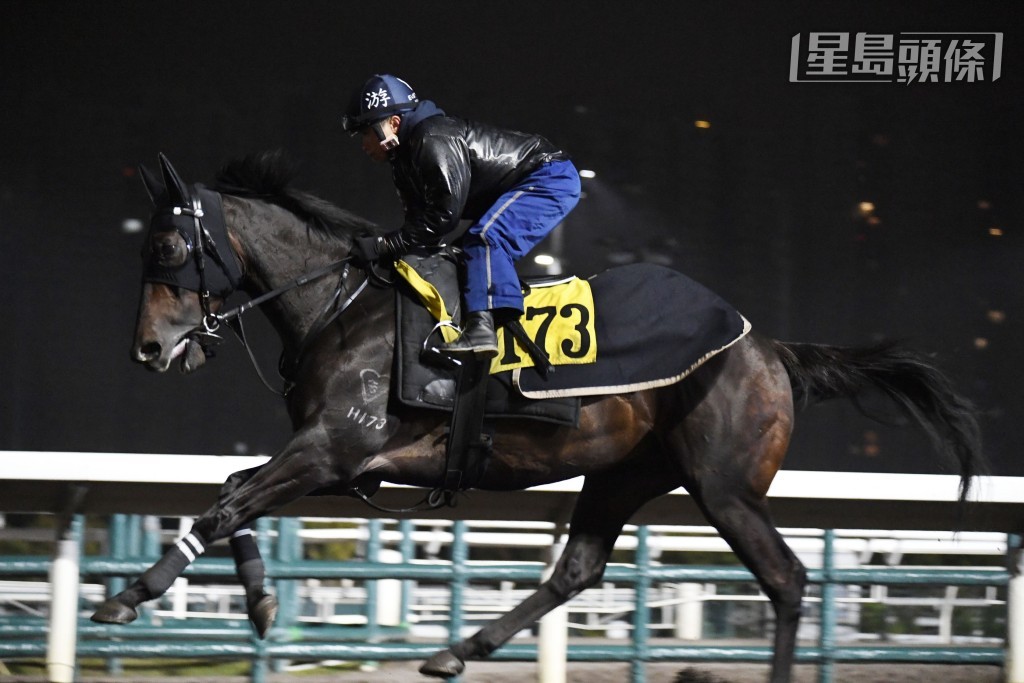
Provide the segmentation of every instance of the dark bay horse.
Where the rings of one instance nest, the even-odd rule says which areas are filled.
[[[156,207],[144,255],[148,278],[143,287],[132,354],[137,362],[162,373],[176,361],[188,372],[202,364],[206,329],[214,327],[225,296],[235,286],[255,298],[282,288],[288,291],[265,301],[263,308],[281,338],[291,389],[285,397],[295,434],[267,464],[230,476],[217,502],[197,519],[191,531],[126,590],[106,601],[92,618],[106,623],[127,623],[137,618],[136,605],[160,596],[208,543],[230,536],[251,619],[262,637],[273,622],[277,603],[263,588],[263,564],[248,532],[249,523],[304,495],[371,490],[382,481],[431,488],[444,477],[446,415],[409,408],[388,399],[388,391],[364,392],[366,373],[382,379],[390,374],[395,336],[395,293],[387,287],[361,286],[367,277],[361,269],[334,268],[348,256],[354,232],[370,227],[355,216],[289,187],[290,178],[275,155],[261,155],[224,167],[212,191],[186,185],[162,155],[162,177],[143,174]],[[982,462],[978,427],[970,405],[923,355],[891,344],[856,348],[780,342],[751,333],[677,384],[645,391],[584,399],[578,429],[502,420],[493,436],[493,456],[478,489],[518,489],[585,475],[572,518],[569,540],[552,576],[523,602],[470,637],[432,656],[420,670],[426,675],[451,678],[463,671],[466,661],[486,657],[524,627],[600,580],[621,527],[645,503],[682,485],[757,580],[775,608],[776,624],[770,681],[789,682],[806,571],[774,527],[765,495],[785,456],[794,422],[794,406],[835,398],[854,398],[869,388],[880,390],[926,430],[941,453],[955,463],[962,478],[961,500]],[[223,232],[209,229],[216,207],[222,201]],[[306,284],[289,288],[289,282],[320,269]]]

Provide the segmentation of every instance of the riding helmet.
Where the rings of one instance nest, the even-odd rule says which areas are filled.
[[[387,117],[412,110],[419,101],[415,92],[411,86],[401,79],[389,74],[375,74],[366,81],[364,85],[354,92],[343,118],[343,129],[352,134],[360,132],[374,122]]]

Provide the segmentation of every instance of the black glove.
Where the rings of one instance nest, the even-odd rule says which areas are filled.
[[[399,229],[383,236],[365,236],[355,238],[350,254],[355,260],[357,264],[370,264],[384,259],[395,260],[408,252],[409,246],[403,237]]]

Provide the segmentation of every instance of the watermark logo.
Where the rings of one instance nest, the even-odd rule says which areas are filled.
[[[794,35],[791,42],[790,82],[899,83],[971,83],[996,81],[1001,75],[1003,33],[971,33],[907,32],[895,34],[835,32],[813,32]]]

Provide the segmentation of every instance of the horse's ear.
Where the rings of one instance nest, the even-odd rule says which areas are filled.
[[[166,189],[160,178],[146,166],[140,164],[138,170],[146,190],[150,198],[154,205],[158,204],[159,199],[166,193]]]
[[[159,158],[165,185],[168,195],[168,199],[171,205],[176,206],[189,206],[189,193],[187,187],[164,154],[160,153]]]

